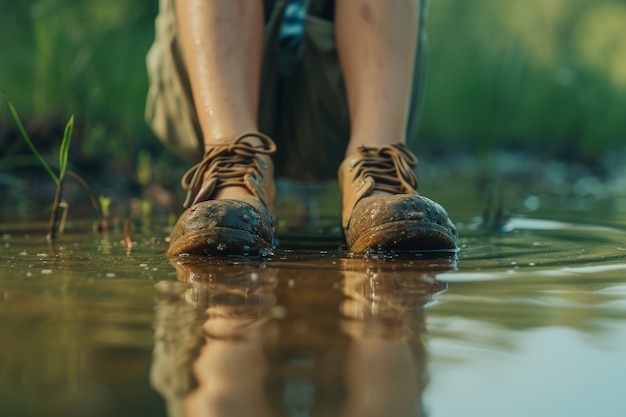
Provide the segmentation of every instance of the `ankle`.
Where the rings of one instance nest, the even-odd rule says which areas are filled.
[[[205,137],[204,142],[204,150],[205,154],[209,150],[217,146],[225,146],[229,145],[233,143],[239,139],[243,142],[253,147],[260,147],[264,145],[262,141],[257,135],[260,133],[256,130],[248,130],[238,134],[214,136],[210,137]]]

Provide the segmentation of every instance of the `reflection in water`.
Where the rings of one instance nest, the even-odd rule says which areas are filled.
[[[350,416],[406,416],[425,415],[422,411],[421,395],[424,387],[425,351],[421,336],[424,329],[423,306],[431,299],[432,295],[445,289],[445,283],[435,280],[435,272],[451,268],[449,264],[429,264],[427,269],[393,268],[389,265],[347,259],[344,272],[343,291],[347,297],[340,308],[345,317],[343,330],[352,337],[348,351],[345,370],[348,395],[343,415]]]
[[[171,259],[180,282],[161,281],[158,285],[162,295],[157,303],[154,357],[151,376],[152,384],[166,399],[170,416],[307,416],[311,415],[364,416],[422,416],[421,396],[424,385],[425,350],[421,338],[424,324],[423,307],[434,294],[445,289],[445,283],[435,280],[435,274],[454,268],[454,261],[382,261],[370,259],[341,259],[341,268],[304,268],[300,265],[211,259],[190,256]]]

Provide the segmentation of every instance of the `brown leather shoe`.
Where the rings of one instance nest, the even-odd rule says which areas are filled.
[[[203,160],[191,169],[183,176],[182,183],[183,188],[188,191],[185,207],[189,207],[179,218],[170,236],[170,246],[167,252],[168,256],[186,253],[217,255],[265,256],[274,248],[274,226],[272,216],[274,194],[273,165],[269,155],[275,152],[276,146],[270,138],[260,133],[250,132],[236,137],[232,143],[225,145],[215,145],[206,150]],[[254,196],[240,200],[214,199],[215,195],[222,187],[237,186],[245,187]],[[244,140],[250,137],[258,138],[261,142],[261,146],[252,146]]]
[[[417,180],[412,170],[417,164],[417,157],[404,145],[399,143],[378,148],[360,147],[357,153],[346,158],[341,165],[338,172],[340,189],[342,197],[342,224],[348,248],[353,252],[388,251],[451,251],[456,250],[457,233],[445,210],[438,203],[417,194]]]

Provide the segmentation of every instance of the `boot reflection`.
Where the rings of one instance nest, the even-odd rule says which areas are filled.
[[[425,383],[424,371],[426,354],[422,337],[424,326],[423,306],[429,302],[435,294],[446,289],[446,283],[436,280],[436,274],[454,268],[454,261],[424,261],[417,265],[413,262],[386,262],[369,259],[346,259],[344,263],[344,281],[343,290],[347,298],[340,308],[345,316],[343,330],[350,335],[352,341],[347,355],[346,368],[346,380],[348,396],[343,412],[344,416],[424,416],[421,398]]]
[[[276,302],[274,290],[277,283],[276,270],[266,268],[266,264],[262,262],[237,261],[232,259],[212,259],[201,256],[189,256],[170,259],[175,268],[179,282],[191,284],[184,293],[185,301],[206,313],[206,320],[203,327],[209,337],[217,339],[254,339],[258,337],[258,328],[267,321]]]
[[[269,318],[276,301],[273,289],[276,285],[275,271],[265,268],[263,263],[237,262],[230,260],[191,256],[172,259],[179,282],[161,282],[157,284],[164,297],[157,303],[154,358],[151,375],[151,383],[166,399],[169,416],[272,416],[263,392],[263,386],[267,368],[263,352],[263,329]]]
[[[423,306],[437,293],[445,289],[445,284],[435,279],[436,274],[454,267],[453,263],[384,261],[369,259],[342,259],[339,265],[283,264],[226,260],[190,256],[172,260],[179,282],[161,282],[157,285],[161,292],[156,309],[154,360],[151,375],[152,384],[167,400],[169,416],[415,416],[421,414],[425,350],[421,338],[424,327]]]

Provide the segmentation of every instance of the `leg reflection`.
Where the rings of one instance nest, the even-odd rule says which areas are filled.
[[[343,291],[349,298],[342,304],[342,311],[347,319],[344,323],[344,330],[353,338],[346,360],[346,381],[348,389],[348,397],[342,414],[346,416],[423,416],[421,397],[424,386],[425,350],[422,338],[424,327],[423,307],[433,295],[445,289],[445,283],[435,280],[436,273],[454,266],[449,262],[437,263],[427,262],[417,267],[413,264],[389,263],[360,259],[346,259],[345,264]]]
[[[275,271],[265,268],[263,263],[238,263],[226,260],[214,260],[192,256],[173,260],[172,264],[176,268],[178,279],[190,285],[173,282],[162,282],[158,284],[164,295],[164,299],[157,303],[156,335],[152,373],[151,377],[153,385],[167,400],[169,416],[272,416],[265,397],[263,387],[267,371],[267,366],[263,351],[263,330],[275,304],[274,288],[276,284]]]
[[[170,416],[421,416],[421,397],[424,386],[425,351],[422,339],[424,324],[423,306],[437,293],[445,289],[445,284],[435,279],[436,273],[454,266],[448,263],[406,264],[397,260],[343,259],[340,265],[292,264],[272,263],[271,268],[259,263],[195,257],[180,257],[173,262],[180,282],[161,282],[162,297],[157,303],[152,384],[166,398]]]

